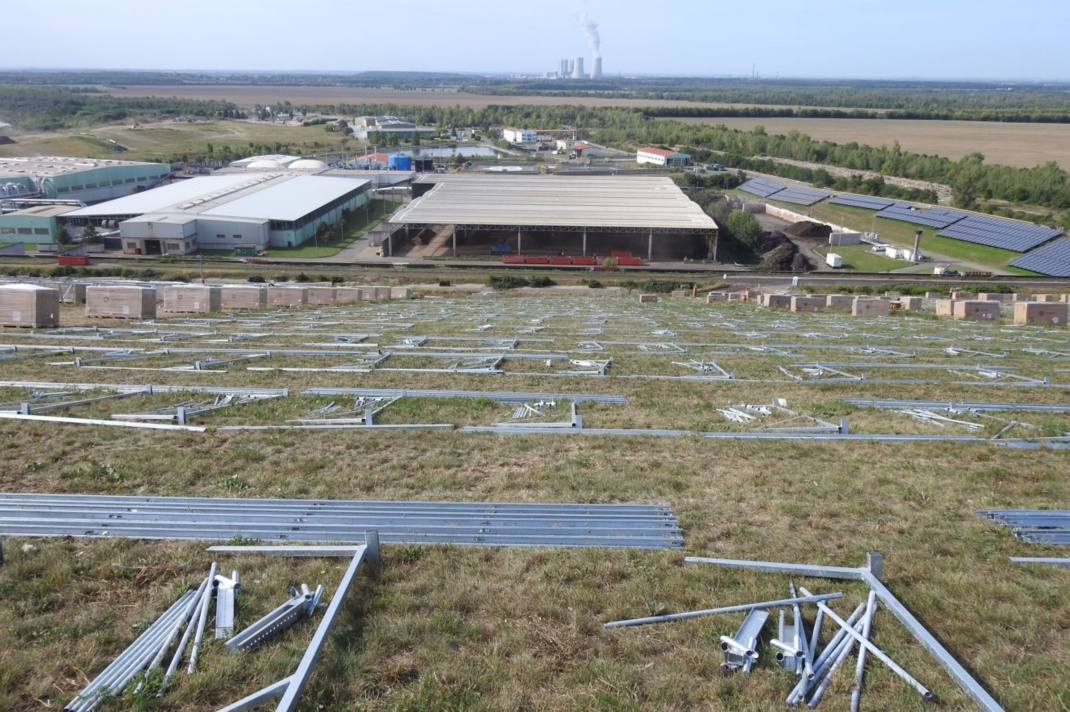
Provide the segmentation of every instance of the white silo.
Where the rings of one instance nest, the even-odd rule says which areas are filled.
[[[602,59],[599,55],[593,58],[593,67],[590,76],[592,80],[602,79]]]
[[[582,57],[577,57],[574,62],[572,77],[574,79],[579,79],[584,78],[583,59]]]

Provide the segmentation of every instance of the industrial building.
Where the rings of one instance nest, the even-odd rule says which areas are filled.
[[[147,163],[66,157],[13,157],[0,159],[0,202],[7,198],[24,198],[64,199],[89,203],[110,200],[153,187],[170,178],[171,169],[169,164]]]
[[[513,144],[532,143],[538,141],[538,135],[536,131],[509,126],[504,128],[502,132],[502,138],[506,141]]]
[[[691,157],[689,154],[653,147],[637,149],[636,162],[640,164],[650,164],[662,166],[677,167],[683,167],[691,164]]]
[[[542,175],[431,174],[417,177],[413,183],[413,201],[391,218],[383,252],[389,255],[439,239],[454,254],[516,253],[529,255],[608,256],[613,252],[627,252],[651,260],[705,259],[715,254],[718,225],[667,177],[609,177]]]
[[[91,223],[119,227],[124,252],[132,254],[188,254],[198,249],[255,251],[272,247],[295,247],[312,238],[321,224],[331,224],[340,219],[343,211],[361,207],[371,199],[371,181],[357,178],[316,176],[291,172],[255,172],[193,178],[154,190],[71,211],[61,216],[61,222],[77,226]]]
[[[16,242],[23,243],[54,243],[58,227],[58,217],[71,211],[76,207],[69,205],[37,205],[21,210],[0,214],[0,244]]]

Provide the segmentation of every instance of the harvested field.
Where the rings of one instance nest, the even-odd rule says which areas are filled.
[[[655,304],[594,295],[579,297],[428,298],[125,324],[98,331],[3,333],[0,345],[20,344],[20,358],[3,361],[3,380],[289,389],[289,396],[231,406],[194,418],[207,432],[162,432],[0,419],[0,491],[233,497],[669,504],[683,529],[684,550],[540,549],[384,544],[382,565],[361,571],[304,696],[302,709],[342,710],[657,709],[777,710],[796,679],[773,663],[767,629],[751,676],[721,672],[717,636],[734,632],[743,616],[726,616],[637,629],[603,630],[603,621],[785,597],[789,577],[684,565],[683,554],[858,566],[870,550],[885,554],[885,583],[1007,709],[1057,709],[1070,694],[1068,570],[1015,566],[1008,556],[1063,556],[1057,547],[1023,544],[1002,527],[975,516],[977,508],[1053,507],[1070,500],[1065,451],[1008,448],[988,441],[1005,423],[966,412],[954,417],[976,423],[979,442],[862,442],[482,433],[451,431],[225,431],[225,425],[277,423],[354,405],[353,396],[303,393],[315,387],[531,391],[625,396],[627,403],[579,402],[584,428],[666,428],[741,433],[755,426],[728,421],[718,407],[783,399],[799,413],[829,421],[849,418],[852,433],[961,434],[890,411],[844,403],[848,397],[1064,403],[1066,378],[1053,354],[1066,339],[1065,328],[938,320],[924,313],[867,319],[837,314],[791,314],[746,304],[706,305],[703,299],[664,298]],[[0,709],[58,709],[209,566],[204,543],[118,539],[6,537],[0,576]],[[233,657],[207,635],[197,674],[179,676],[163,699],[145,694],[106,701],[98,710],[194,711],[218,708],[294,671],[321,613],[254,652]],[[967,710],[974,705],[883,608],[874,619],[874,642],[934,691],[937,700],[927,703],[871,657],[861,705],[872,710]],[[294,583],[323,584],[329,601],[345,561],[217,555],[221,570],[240,569],[239,629],[279,604]],[[514,406],[491,399],[410,395],[385,408],[378,422],[486,425],[511,419]],[[205,394],[155,392],[74,405],[56,415],[107,419],[117,412],[143,414]],[[536,359],[506,360],[500,373],[390,371],[390,364],[458,362],[469,349]],[[1070,431],[1069,414],[1015,411],[991,413],[1036,426],[1028,438]],[[832,607],[843,615],[866,596],[858,583],[797,579],[815,593],[844,592]],[[273,351],[271,357],[194,370],[175,367],[238,348]],[[1002,372],[1034,379],[1051,375],[1050,387],[1001,378],[970,386],[968,369],[993,358]],[[607,377],[560,373],[558,353],[577,359],[614,358]],[[868,374],[867,380],[810,376],[797,364],[850,362],[839,369]],[[847,709],[853,663],[835,678],[824,703],[831,709]],[[715,360],[737,377],[717,380],[680,364]],[[359,373],[323,369],[385,354],[384,366]],[[0,401],[44,403],[25,387],[3,387]],[[63,306],[60,323],[76,329],[89,324],[81,307]],[[566,420],[570,400],[564,396],[545,421]],[[26,346],[43,347],[41,356],[25,357]]]
[[[481,108],[491,105],[514,105],[518,104],[551,106],[566,105],[636,108],[655,106],[670,107],[723,107],[746,108],[755,104],[710,103],[674,100],[626,99],[579,96],[529,96],[486,95],[455,91],[423,90],[401,90],[310,86],[208,85],[160,86],[146,85],[107,89],[114,96],[140,97],[148,96],[210,99],[233,102],[240,105],[253,104],[269,105],[279,101],[291,101],[294,105],[311,104],[352,104],[385,103],[421,106],[458,106]]]
[[[1070,168],[1070,125],[984,122],[856,119],[776,118],[732,118],[680,119],[686,123],[715,125],[722,124],[730,128],[748,131],[761,124],[769,134],[784,134],[797,130],[818,140],[827,140],[842,144],[851,142],[879,146],[898,141],[904,151],[945,156],[956,160],[973,152],[981,152],[989,164],[1002,164],[1017,167],[1029,167],[1055,160],[1064,169]]]

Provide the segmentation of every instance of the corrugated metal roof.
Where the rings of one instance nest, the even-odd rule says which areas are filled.
[[[434,189],[411,203],[390,220],[396,224],[518,225],[554,227],[635,228],[686,230],[715,230],[717,225],[667,177],[495,175],[428,174],[416,178],[416,183],[438,183]]]
[[[204,211],[204,216],[225,216],[247,218],[257,218],[287,221],[295,221],[324,205],[354,190],[370,181],[355,179],[302,175],[277,183]]]
[[[156,212],[194,200],[223,189],[228,189],[250,180],[251,175],[247,173],[194,178],[73,211],[67,217],[99,217],[117,215],[139,215],[151,212]]]
[[[201,215],[207,217],[225,217],[294,221],[370,181],[363,178],[339,178],[279,173],[238,173],[195,178],[67,213],[65,217],[139,216],[154,213]]]
[[[667,157],[677,155],[677,152],[653,147],[639,148],[637,152]]]

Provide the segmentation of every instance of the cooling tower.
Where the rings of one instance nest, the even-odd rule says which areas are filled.
[[[602,79],[602,57],[595,57],[593,60],[593,67],[590,76],[592,80]]]
[[[584,78],[583,59],[582,57],[577,57],[574,62],[572,74],[572,79],[579,79]]]
[[[566,78],[569,76],[570,72],[569,60],[565,59],[560,59],[559,77]]]

